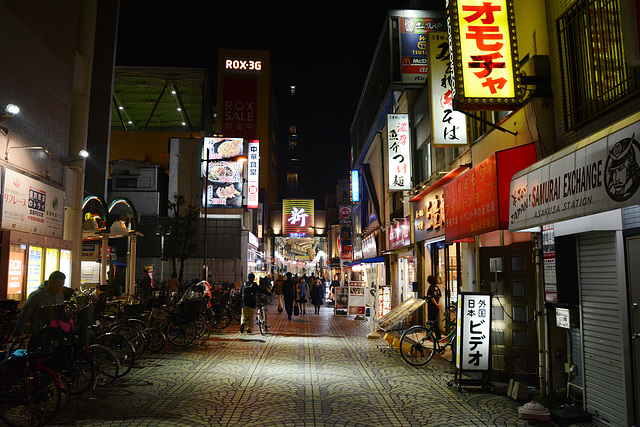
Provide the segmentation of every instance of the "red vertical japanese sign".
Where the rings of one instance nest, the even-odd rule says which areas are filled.
[[[256,139],[257,115],[257,82],[256,78],[239,77],[225,77],[223,87],[223,101],[222,110],[223,132],[226,137],[239,137],[247,139]]]

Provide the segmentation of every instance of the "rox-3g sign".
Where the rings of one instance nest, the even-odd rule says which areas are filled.
[[[262,68],[262,60],[250,59],[243,59],[227,58],[225,61],[225,70],[246,71],[250,71],[261,72]]]

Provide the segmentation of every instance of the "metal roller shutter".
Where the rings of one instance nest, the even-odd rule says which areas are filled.
[[[613,426],[628,426],[627,416],[628,411],[625,393],[628,387],[624,364],[622,330],[622,317],[626,311],[624,303],[626,299],[619,286],[616,240],[616,232],[586,233],[579,236],[579,260],[583,342],[584,381],[586,409],[603,421]]]

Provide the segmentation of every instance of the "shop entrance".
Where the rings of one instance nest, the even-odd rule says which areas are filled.
[[[536,305],[535,275],[533,257],[533,243],[527,242],[504,246],[480,248],[480,292],[493,294],[492,303],[492,376],[494,380],[505,382],[512,378],[525,382],[530,385],[537,385],[538,350],[535,319]]]
[[[640,263],[637,262],[640,256],[640,236],[635,236],[627,239],[627,265],[631,302],[631,321],[632,351],[634,363],[633,369],[634,369],[635,410],[636,414],[640,414],[640,334],[640,304]],[[638,415],[636,415],[636,423],[638,420]]]

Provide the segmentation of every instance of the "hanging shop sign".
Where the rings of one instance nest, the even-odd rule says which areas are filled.
[[[252,139],[256,139],[257,123],[257,116],[258,86],[257,79],[253,77],[237,77],[225,76],[223,80],[222,121],[223,132],[225,136]]]
[[[409,190],[411,187],[411,166],[412,162],[411,157],[411,150],[408,114],[387,114],[387,124],[389,179],[389,190],[393,191],[398,190]]]
[[[350,180],[351,196],[351,203],[358,203],[360,200],[360,193],[359,174],[359,170],[351,170]]]
[[[243,138],[204,138],[201,165],[201,170],[203,185],[202,207],[211,208],[236,208],[242,206],[243,179],[243,162],[237,160],[238,156],[242,156],[244,152]]]
[[[377,242],[375,234],[365,238],[362,242],[362,258],[371,258],[376,257],[378,252],[377,249]]]
[[[400,248],[411,244],[410,235],[409,223],[410,223],[409,217],[405,217],[404,219],[394,224],[389,224],[389,249],[392,250]]]
[[[462,110],[514,110],[522,97],[519,86],[520,80],[516,40],[515,19],[512,5],[506,0],[449,0],[447,10],[447,22],[449,39],[450,59],[454,72],[453,86],[454,108]]]
[[[500,229],[507,229],[509,224],[509,190],[507,185],[514,173],[536,161],[535,144],[528,144],[523,146],[497,152],[451,182],[444,187],[445,215],[445,235],[448,242]]]
[[[414,237],[416,242],[418,242],[445,235],[444,189],[441,187],[418,201],[413,203],[415,216],[414,223]]]
[[[314,203],[314,199],[285,199],[283,202],[283,216],[282,220],[283,228],[283,235],[290,237],[305,237],[311,232],[315,226]]]
[[[16,230],[41,235],[62,238],[63,230],[65,193],[61,190],[4,167],[4,178],[2,182],[2,206],[1,229]]]
[[[430,74],[433,77],[429,79],[430,96],[431,102],[433,137],[432,141],[435,146],[461,146],[467,144],[467,132],[466,115],[453,110],[452,83],[452,71],[450,61],[448,37],[446,32],[431,32],[428,34]]]
[[[339,209],[339,224],[343,226],[351,225],[352,223],[352,210],[351,206],[340,206]]]
[[[427,79],[429,67],[429,61],[427,53],[427,34],[432,31],[442,31],[446,28],[445,17],[423,17],[413,16],[411,17],[400,17],[401,70],[402,74],[402,83],[424,83]]]
[[[511,201],[509,215],[509,230],[514,231],[629,206],[640,204],[640,163],[640,122],[636,121],[626,126],[617,126],[619,130],[614,131],[604,137],[587,144],[583,141],[576,143],[555,154],[552,161],[548,159],[537,163],[515,175],[512,180],[510,189]]]
[[[461,370],[466,371],[488,371],[490,367],[491,301],[491,294],[460,293],[458,303],[456,359],[456,367]]]
[[[259,153],[259,140],[252,140],[248,142],[247,177],[247,208],[252,209],[257,209],[259,206],[259,164],[260,160]]]

